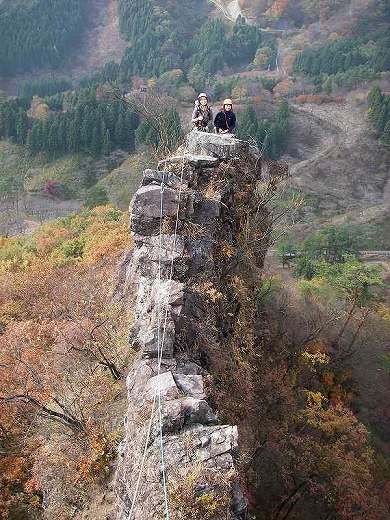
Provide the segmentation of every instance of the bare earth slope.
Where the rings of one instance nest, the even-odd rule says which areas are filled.
[[[32,73],[25,73],[8,80],[0,77],[0,89],[4,90],[9,94],[14,96],[17,92],[17,85],[20,81],[29,80],[53,73],[66,76],[76,80],[82,76],[97,70],[109,61],[114,61],[119,62],[123,55],[127,45],[126,41],[122,39],[119,30],[119,21],[117,13],[118,0],[87,0],[89,6],[88,25],[83,36],[82,43],[78,49],[64,66],[59,70],[38,70]]]
[[[323,105],[291,105],[292,118],[291,141],[289,155],[293,157],[291,171],[293,187],[300,189],[308,198],[311,216],[331,217],[348,213],[352,216],[372,216],[386,213],[390,200],[390,153],[376,138],[372,128],[369,123],[364,109],[355,107],[348,103],[344,105],[331,104]]]
[[[90,22],[90,26],[85,35],[84,41],[80,49],[78,60],[70,67],[70,72],[73,76],[92,72],[111,60],[119,62],[123,55],[127,45],[121,37],[119,30],[119,22],[117,14],[117,0],[91,0]]]

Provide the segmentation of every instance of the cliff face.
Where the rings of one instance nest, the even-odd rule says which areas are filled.
[[[257,150],[251,149],[247,143],[225,136],[192,132],[178,154],[161,162],[158,170],[145,170],[142,186],[136,192],[130,207],[130,224],[136,246],[130,257],[125,260],[127,283],[135,297],[135,314],[130,336],[131,345],[139,351],[139,356],[127,378],[129,406],[126,421],[126,436],[122,446],[117,476],[118,520],[164,518],[164,502],[163,483],[166,478],[169,508],[172,518],[232,519],[239,520],[246,516],[246,501],[242,493],[236,466],[238,454],[238,434],[236,425],[222,424],[208,399],[209,389],[214,386],[212,365],[229,351],[226,347],[235,332],[244,303],[238,303],[232,286],[238,283],[236,273],[247,266],[249,256],[253,271],[261,272],[265,250],[265,239],[252,236],[253,221],[267,222],[267,210],[256,202],[257,183],[261,173],[261,159]],[[242,244],[250,241],[250,254],[245,255]],[[161,462],[161,445],[164,449],[165,474]],[[254,315],[245,333],[250,334],[254,324]]]

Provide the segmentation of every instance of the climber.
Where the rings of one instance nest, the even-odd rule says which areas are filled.
[[[213,120],[213,114],[212,109],[209,105],[207,94],[201,92],[195,102],[195,107],[192,116],[192,122],[194,125],[194,127],[201,131],[207,132],[209,125]]]
[[[222,110],[216,115],[214,123],[216,133],[228,133],[232,134],[234,132],[236,125],[236,116],[233,110],[233,105],[231,99],[225,99],[223,103]]]

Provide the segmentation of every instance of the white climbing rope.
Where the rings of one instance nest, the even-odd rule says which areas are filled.
[[[165,313],[162,338],[158,350],[158,365],[157,386],[158,400],[160,444],[160,454],[162,475],[165,511],[166,520],[170,520],[168,493],[168,488],[166,474],[163,438],[162,402],[161,396],[160,381],[161,366],[166,334],[169,301],[171,293],[171,284],[173,276],[174,260],[176,249],[178,228],[183,181],[185,160],[184,154],[183,156],[178,197],[174,234],[174,238],[171,250],[171,258],[170,271],[168,281],[168,292],[165,304]],[[159,250],[159,281],[161,281],[161,262],[162,240],[163,200],[163,188],[161,191],[160,216],[160,227]],[[158,340],[160,337],[160,328],[161,324],[160,319],[161,306],[158,313]]]
[[[163,435],[162,406],[160,380],[161,366],[162,362],[163,346],[161,342],[161,299],[159,294],[161,285],[161,266],[163,219],[163,205],[164,183],[164,176],[162,179],[160,193],[160,219],[159,238],[158,283],[157,317],[158,315],[157,326],[158,361],[158,367],[156,391],[158,398],[159,434],[161,468],[164,494],[164,504],[166,520],[170,519],[168,496],[164,454]]]
[[[130,512],[127,518],[131,520],[138,497],[139,489],[147,454],[152,427],[156,404],[158,401],[159,431],[159,437],[161,468],[163,485],[165,516],[166,520],[170,520],[168,493],[164,452],[163,437],[162,404],[160,382],[161,369],[163,352],[165,341],[168,313],[168,306],[171,293],[171,284],[173,276],[174,256],[176,249],[178,226],[184,173],[185,157],[183,157],[180,180],[174,235],[171,252],[171,260],[170,271],[168,281],[168,292],[165,304],[165,312],[162,337],[161,336],[161,304],[160,295],[158,295],[157,306],[157,351],[158,355],[157,378],[157,383],[155,388],[151,411],[143,453],[140,468],[138,474],[136,486],[133,497]],[[161,283],[161,261],[162,251],[163,219],[163,207],[164,179],[163,177],[160,192],[160,217],[159,240],[158,271],[158,291],[160,291]]]

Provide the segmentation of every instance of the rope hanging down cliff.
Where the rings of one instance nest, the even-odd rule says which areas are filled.
[[[174,260],[174,254],[176,250],[181,198],[182,193],[185,159],[183,154],[178,197],[174,235],[171,251],[171,259],[169,276],[168,281],[168,293],[166,298],[162,337],[161,336],[161,300],[159,294],[157,301],[157,350],[158,356],[157,377],[157,381],[153,399],[141,464],[138,476],[128,520],[133,520],[133,513],[137,501],[140,484],[145,464],[149,443],[155,410],[157,400],[158,405],[159,427],[159,442],[162,480],[164,495],[165,520],[170,520],[170,516],[168,496],[168,491],[164,453],[163,438],[162,404],[160,382],[161,369],[168,315],[168,306],[171,293],[171,284],[173,276]],[[161,283],[161,266],[162,246],[163,224],[163,207],[164,185],[164,175],[162,179],[160,193],[160,216],[159,239],[158,270],[158,288],[160,291]]]

